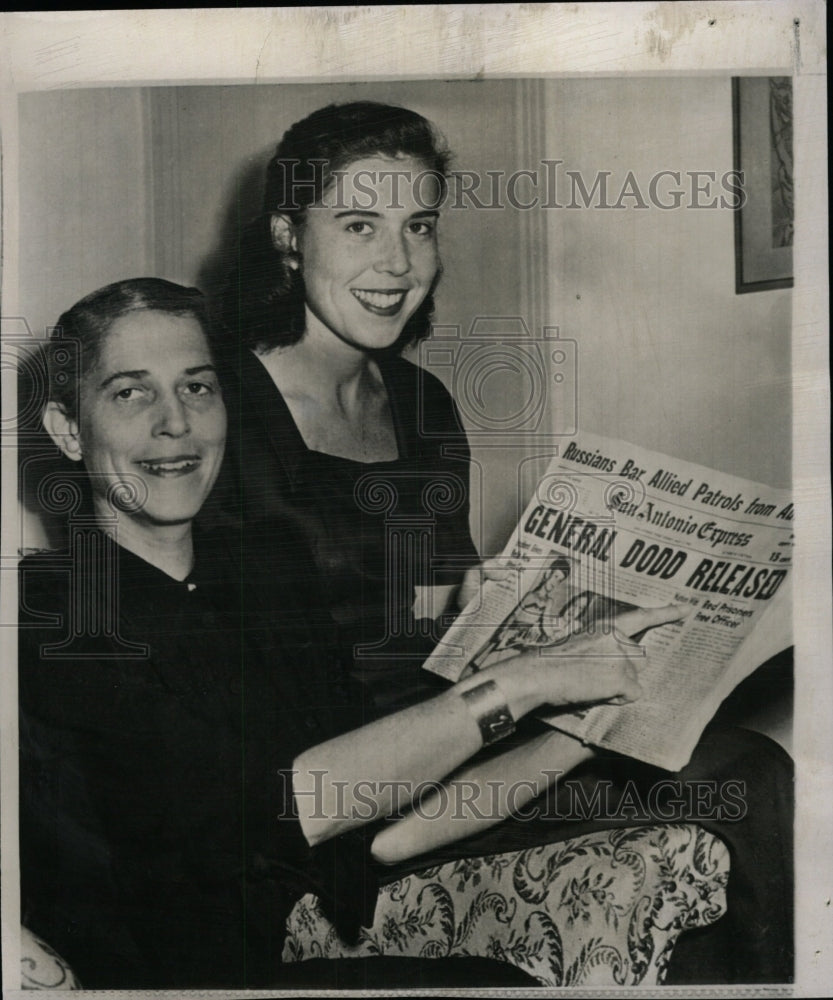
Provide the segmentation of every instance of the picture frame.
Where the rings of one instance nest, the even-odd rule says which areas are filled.
[[[792,78],[780,77],[732,77],[734,169],[742,178],[743,199],[735,211],[736,294],[793,287],[793,259],[792,248],[794,224],[792,136]]]

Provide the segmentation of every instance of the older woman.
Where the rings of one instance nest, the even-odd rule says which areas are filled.
[[[242,236],[238,261],[221,300],[227,335],[223,353],[233,371],[227,391],[231,424],[229,474],[239,492],[244,520],[269,543],[274,518],[289,519],[311,550],[314,565],[307,568],[339,628],[339,642],[381,706],[412,700],[429,681],[418,666],[437,638],[426,622],[479,560],[469,530],[469,448],[454,404],[439,380],[400,357],[402,349],[427,335],[441,269],[437,230],[449,155],[433,126],[420,115],[399,107],[360,102],[323,108],[289,128],[269,165],[263,211]],[[415,596],[424,598],[414,613]]]
[[[60,318],[50,356],[50,398],[44,409],[44,426],[70,464],[68,476],[89,493],[70,514],[70,550],[26,557],[20,567],[21,886],[23,923],[66,957],[86,987],[157,987],[273,985],[286,978],[280,965],[286,917],[298,896],[312,891],[345,934],[372,915],[377,888],[370,855],[390,861],[420,853],[426,842],[405,823],[378,824],[407,808],[418,789],[441,781],[486,745],[510,736],[515,721],[540,705],[636,698],[640,690],[626,649],[609,637],[583,642],[557,672],[540,659],[521,657],[502,663],[396,715],[368,722],[361,701],[323,635],[325,616],[309,618],[315,595],[303,592],[290,531],[267,561],[230,526],[215,540],[191,530],[219,472],[227,417],[209,344],[203,300],[196,290],[147,278],[118,282],[84,298]],[[667,607],[622,618],[622,628],[634,632],[675,619],[679,609]],[[549,758],[564,770],[581,758],[583,749],[564,736],[562,758]],[[463,822],[449,839],[466,836]]]

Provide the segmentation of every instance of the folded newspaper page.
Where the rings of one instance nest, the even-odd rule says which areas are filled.
[[[615,629],[615,614],[630,608],[678,604],[688,612],[684,620],[649,630],[637,639],[641,648],[634,656],[644,693],[640,701],[624,706],[607,705],[541,715],[549,724],[586,742],[674,771],[683,767],[722,700],[757,666],[791,644],[790,570],[793,544],[793,506],[788,493],[617,441],[581,432],[552,460],[504,551],[507,569],[500,580],[487,580],[478,598],[465,608],[426,662],[425,668],[452,680],[524,651],[551,658],[555,670],[560,657],[570,656],[570,640],[576,633]]]

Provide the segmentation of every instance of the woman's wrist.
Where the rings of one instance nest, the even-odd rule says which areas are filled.
[[[460,696],[479,728],[483,745],[488,746],[515,732],[515,721],[504,694],[493,679],[483,679],[480,683],[461,692]]]
[[[513,720],[517,721],[544,703],[541,693],[542,685],[538,673],[537,657],[522,655],[498,663],[457,682],[454,689],[455,693],[460,695],[486,682],[493,682],[503,696],[504,702]]]

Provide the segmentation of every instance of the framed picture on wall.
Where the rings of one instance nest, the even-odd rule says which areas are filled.
[[[736,293],[793,287],[792,254],[794,227],[793,191],[792,80],[788,77],[734,77],[733,81],[733,114],[734,169],[743,175],[744,202],[735,213]]]

